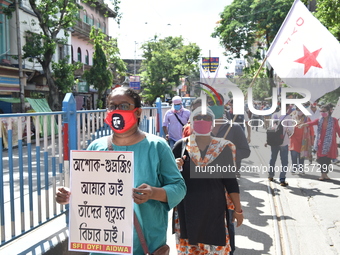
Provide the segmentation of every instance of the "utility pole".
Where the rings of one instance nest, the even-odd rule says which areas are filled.
[[[23,78],[22,63],[21,40],[20,31],[19,12],[19,0],[15,0],[16,16],[16,24],[17,40],[18,60],[19,78],[20,96],[21,108],[21,112],[24,113],[25,111],[25,106],[24,89]]]
[[[134,77],[136,74],[136,47],[137,43],[135,40],[135,45],[134,58]]]

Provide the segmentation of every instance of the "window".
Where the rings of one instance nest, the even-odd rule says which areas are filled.
[[[106,33],[106,25],[104,21],[102,30],[105,35]]]
[[[86,51],[85,60],[85,64],[89,65],[89,54],[87,50]]]
[[[64,55],[63,52],[64,54],[63,50],[63,46],[58,46],[59,56],[59,60],[63,59],[64,57]]]
[[[99,19],[98,18],[97,28],[101,29],[99,28],[101,28],[101,24]]]
[[[22,7],[26,8],[30,10],[32,10],[31,6],[29,2],[29,0],[21,0],[20,3],[20,7]]]
[[[41,36],[37,34],[30,31],[26,31],[25,39],[26,41],[26,45],[29,45],[29,47],[25,49],[26,53],[31,57],[37,57],[39,54],[40,56],[39,48],[40,50],[42,46],[42,42],[40,37]]]
[[[73,47],[72,45],[71,48],[71,60],[73,64],[74,60],[74,56],[73,53],[74,55]]]
[[[92,27],[94,24],[94,18],[92,14],[91,13],[91,18],[89,23]]]
[[[78,62],[82,62],[81,49],[82,48],[78,47],[77,54],[77,58]]]
[[[69,45],[60,45],[62,44],[58,45],[58,54],[59,60],[66,58],[69,56]]]
[[[86,11],[84,11],[83,14],[83,21],[84,23],[88,23],[88,19]]]

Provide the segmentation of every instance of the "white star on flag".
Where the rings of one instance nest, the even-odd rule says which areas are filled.
[[[270,64],[279,77],[290,87],[301,88],[307,89],[311,94],[311,101],[314,101],[329,92],[334,90],[340,86],[340,45],[336,38],[315,18],[301,1],[295,0],[280,29],[270,47],[267,54],[267,59]]]

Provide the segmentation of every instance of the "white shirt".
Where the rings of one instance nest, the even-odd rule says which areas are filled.
[[[284,139],[282,144],[281,145],[281,146],[285,146],[289,144],[289,136],[293,133],[294,127],[292,127],[294,123],[290,120],[292,120],[292,116],[290,115],[281,115],[281,113],[279,112],[277,112],[272,115],[272,119],[280,119],[280,121],[284,120],[283,123],[283,127]]]

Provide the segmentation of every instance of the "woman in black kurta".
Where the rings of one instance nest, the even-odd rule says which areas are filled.
[[[197,128],[198,124],[207,125],[209,123],[202,123],[211,121],[211,128],[214,115],[208,108],[206,116],[201,114],[201,108],[197,108],[192,114],[192,120],[194,133],[188,138],[184,138],[175,144],[173,152],[177,161],[182,167],[182,174],[187,186],[187,193],[185,197],[174,211],[174,229],[176,233],[176,238],[178,254],[192,254],[199,251],[217,254],[228,254],[230,250],[229,239],[226,224],[226,202],[225,191],[228,191],[235,206],[234,218],[236,216],[238,225],[242,223],[243,218],[239,195],[239,189],[235,174],[236,168],[234,164],[235,156],[235,146],[229,141],[222,138],[214,138],[209,135],[211,129],[204,131],[209,134],[203,134],[202,128]],[[211,172],[215,169],[214,173]]]

